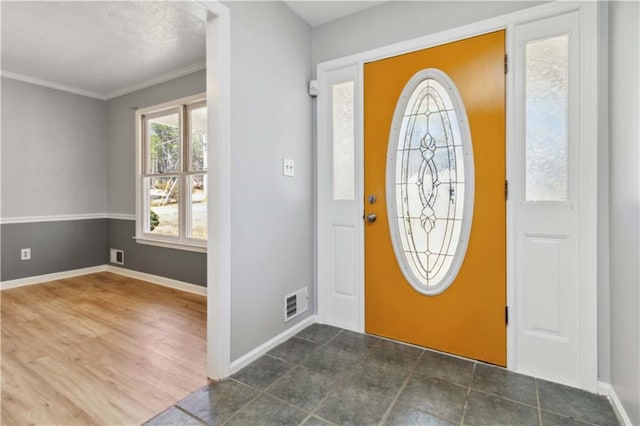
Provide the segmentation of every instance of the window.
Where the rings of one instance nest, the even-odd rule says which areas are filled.
[[[387,168],[388,211],[392,241],[398,262],[405,277],[416,290],[428,296],[444,292],[456,277],[465,254],[471,226],[474,184],[472,147],[465,109],[453,81],[444,73],[435,69],[427,69],[417,73],[405,86],[397,105],[390,137]]]
[[[332,116],[333,138],[333,192],[334,200],[345,200],[350,201],[355,200],[355,130],[354,107],[354,80],[332,85]]]
[[[569,98],[568,94],[569,36],[565,35],[527,42],[525,47],[526,63],[525,71],[526,75],[526,165],[525,184],[527,201],[564,201],[568,199],[569,116],[568,112]]]
[[[136,238],[139,242],[198,251],[206,251],[207,229],[207,110],[204,94],[144,109],[137,112],[138,128],[138,158],[139,168],[137,194],[137,227]]]

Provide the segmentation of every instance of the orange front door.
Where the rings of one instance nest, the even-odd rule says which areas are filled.
[[[506,293],[505,142],[505,80],[504,76],[505,32],[499,31],[415,52],[365,64],[364,77],[365,198],[375,194],[374,204],[365,199],[365,214],[376,213],[377,221],[365,223],[365,316],[366,332],[500,365],[506,365],[506,332],[505,315]],[[392,246],[387,207],[387,185],[388,143],[398,143],[389,139],[395,110],[404,88],[415,74],[426,69],[440,70],[454,83],[466,111],[473,155],[474,183],[473,211],[468,246],[458,273],[449,287],[438,295],[428,295],[418,291],[408,282],[400,267]],[[437,196],[455,198],[453,188]]]

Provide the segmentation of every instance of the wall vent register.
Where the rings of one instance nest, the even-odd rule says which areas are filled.
[[[387,205],[391,238],[398,263],[407,281],[419,292],[428,295],[440,294],[450,286],[460,269],[466,250],[470,234],[473,209],[474,181],[472,144],[466,112],[454,82],[442,71],[431,68],[419,72],[410,79],[400,96],[393,119],[388,148],[387,165]]]

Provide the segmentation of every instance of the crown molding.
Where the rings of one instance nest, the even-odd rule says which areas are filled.
[[[5,70],[1,70],[2,77],[28,83],[53,89],[100,100],[107,100],[106,97],[98,93],[84,90],[69,86],[64,85],[41,79],[18,73],[10,72]]]
[[[127,94],[153,86],[184,76],[206,69],[206,62],[201,62],[152,78],[141,83],[106,93],[99,93],[85,90],[29,76],[28,75],[1,70],[2,77],[24,82],[61,91],[92,98],[98,100],[107,101]]]
[[[162,75],[153,78],[142,83],[107,93],[105,96],[106,100],[112,99],[159,84],[206,69],[206,62],[203,61]]]

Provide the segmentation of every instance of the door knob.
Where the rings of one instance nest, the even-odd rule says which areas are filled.
[[[377,217],[378,216],[374,213],[371,213],[366,215],[366,221],[370,223],[372,223],[376,221]]]

